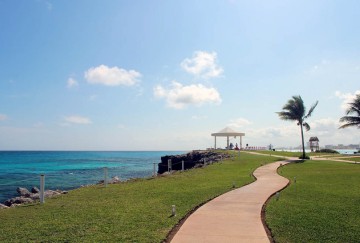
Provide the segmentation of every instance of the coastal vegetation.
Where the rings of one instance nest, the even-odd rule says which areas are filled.
[[[281,151],[279,150],[274,151],[272,150],[259,150],[255,152],[258,153],[271,156],[274,155],[278,156],[291,157],[298,157],[302,155],[302,152]],[[324,152],[311,152],[307,154],[310,156],[323,156],[327,157],[332,156],[339,156],[339,154],[335,154]]]
[[[360,242],[360,232],[359,228],[360,216],[360,193],[359,189],[360,177],[360,165],[356,164],[326,161],[308,161],[304,163],[295,163],[282,167],[278,170],[281,175],[287,177],[291,182],[290,186],[282,191],[278,200],[274,198],[270,200],[266,209],[266,221],[270,228],[274,237],[275,242]]]
[[[168,233],[181,219],[195,208],[205,202],[236,187],[240,187],[255,180],[250,174],[262,164],[278,160],[279,158],[267,156],[253,155],[242,153],[239,158],[237,153],[233,153],[233,158],[201,168],[176,173],[151,179],[139,179],[119,184],[112,184],[105,188],[99,185],[86,187],[70,191],[68,194],[46,200],[45,204],[29,204],[13,208],[0,210],[0,242],[133,242],[160,242],[166,238]],[[171,216],[172,205],[176,205],[176,217]]]
[[[355,127],[360,128],[360,94],[357,94],[354,100],[348,104],[349,106],[346,111],[346,116],[344,116],[340,118],[340,122],[343,122],[344,124],[338,128],[340,128]],[[350,114],[354,114],[355,115],[350,115]]]
[[[318,151],[315,152],[322,153],[326,153],[339,154],[339,152],[335,150],[331,149],[321,149]]]
[[[306,108],[302,99],[300,95],[298,96],[292,96],[292,99],[288,100],[288,102],[282,107],[283,111],[276,113],[279,115],[280,119],[285,120],[296,121],[298,126],[300,126],[302,143],[302,148],[303,152],[301,157],[300,158],[304,159],[308,159],[308,157],[306,157],[305,151],[304,138],[303,131],[303,127],[305,127],[306,131],[310,131],[310,127],[309,125],[305,120],[311,116],[311,115],[318,103],[318,101],[315,102],[311,107],[308,113],[306,115]]]

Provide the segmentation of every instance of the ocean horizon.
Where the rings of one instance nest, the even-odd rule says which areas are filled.
[[[45,189],[51,189],[70,190],[83,186],[81,185],[95,184],[104,179],[104,167],[108,167],[108,178],[117,176],[122,180],[126,180],[132,178],[142,178],[151,176],[153,173],[154,163],[159,163],[162,157],[160,156],[182,154],[188,151],[31,151],[14,151],[0,151],[0,204],[10,198],[17,196],[16,187],[24,187],[29,190],[35,186],[39,188],[41,174],[45,174]]]

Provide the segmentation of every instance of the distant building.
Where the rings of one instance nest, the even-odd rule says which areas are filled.
[[[320,150],[319,145],[319,139],[316,137],[311,137],[309,141],[310,150],[313,152],[316,151]]]

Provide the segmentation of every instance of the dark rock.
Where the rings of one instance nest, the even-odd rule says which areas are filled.
[[[4,204],[7,206],[12,206],[13,204],[17,204],[32,203],[33,201],[33,199],[25,197],[14,197],[16,198],[12,198],[5,201]]]
[[[32,187],[31,190],[32,193],[39,193],[40,192],[39,188],[35,187]]]
[[[34,193],[29,197],[34,200],[39,200],[40,198],[40,194],[38,193]]]
[[[226,154],[221,154],[211,151],[193,151],[191,152],[186,154],[178,155],[169,155],[161,157],[161,163],[158,164],[158,174],[163,174],[163,173],[168,171],[168,160],[171,159],[172,167],[171,165],[171,170],[182,170],[182,161],[184,161],[184,168],[185,170],[193,168],[197,168],[202,167],[206,165],[221,161],[222,159],[227,158],[230,156]]]
[[[20,195],[26,197],[30,197],[31,193],[25,188],[22,187],[18,187],[16,190]]]

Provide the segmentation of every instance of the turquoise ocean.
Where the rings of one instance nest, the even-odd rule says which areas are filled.
[[[159,163],[161,156],[181,154],[185,153],[185,151],[106,151],[8,151],[0,151],[0,203],[12,197],[17,196],[16,187],[25,187],[29,190],[34,186],[39,187],[41,173],[45,175],[45,189],[49,189],[53,190],[57,189],[66,190],[77,188],[83,185],[94,184],[104,179],[104,167],[108,167],[108,178],[118,176],[122,180],[133,178],[148,177],[152,175],[153,171],[153,163]]]

